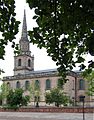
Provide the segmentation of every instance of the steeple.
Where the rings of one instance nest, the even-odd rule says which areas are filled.
[[[23,22],[22,31],[21,38],[19,42],[20,48],[20,54],[16,56],[14,56],[14,75],[25,74],[27,74],[34,70],[34,56],[31,56],[30,45],[30,44],[27,33],[27,29],[26,16],[25,10],[24,9],[24,13]]]
[[[30,46],[29,48],[30,44],[28,38],[27,31],[27,27],[26,18],[26,14],[24,9],[23,23],[22,28],[22,32],[20,42],[19,40],[20,46],[21,54],[26,54],[30,55],[31,51],[30,53]]]
[[[23,21],[22,32],[21,39],[26,40],[28,40],[27,33],[27,28],[26,17],[26,13],[24,8],[24,14]]]

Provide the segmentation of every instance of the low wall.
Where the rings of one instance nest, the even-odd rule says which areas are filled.
[[[59,112],[64,113],[83,113],[83,108],[66,108],[62,107],[58,108],[51,107],[51,108],[46,107],[44,108],[38,107],[40,108],[20,108],[16,110],[12,109],[8,109],[0,108],[0,112],[15,112],[13,111],[18,112],[58,112],[61,113]],[[93,113],[94,112],[94,108],[84,108],[84,112],[87,113]]]

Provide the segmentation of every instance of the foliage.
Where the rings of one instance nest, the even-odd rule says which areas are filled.
[[[7,105],[6,105],[1,106],[5,109],[14,109],[15,110],[19,108],[18,106],[14,105],[13,106]]]
[[[59,67],[59,71],[63,77],[65,77],[67,73],[67,71],[72,69],[75,65],[77,63],[81,63],[80,67],[84,70],[85,66],[83,63],[86,59],[81,55],[91,53],[89,54],[94,55],[94,48],[93,46],[94,42],[93,38],[94,38],[94,10],[94,1],[92,0],[26,0],[30,7],[30,8],[35,10],[35,16],[32,18],[36,20],[38,27],[33,28],[33,31],[29,31],[30,38],[32,43],[37,44],[39,48],[45,47],[47,50],[48,55],[51,56],[54,61],[56,61],[57,66]],[[17,50],[19,46],[15,46],[15,44],[13,40],[18,31],[18,27],[19,23],[15,18],[16,14],[15,11],[15,0],[1,0],[0,5],[0,30],[0,34],[2,34],[2,38],[0,40],[0,59],[4,59],[5,50],[5,46],[9,43],[7,42],[11,42],[13,43],[12,47],[16,47]],[[89,63],[88,68],[93,68],[94,64],[93,60],[90,60]],[[76,59],[74,59],[74,58],[74,53],[76,57]]]
[[[2,105],[2,96],[0,92],[0,105]]]
[[[17,50],[18,46],[15,46],[15,42],[12,40],[15,39],[15,36],[18,32],[18,26],[20,22],[18,21],[16,21],[15,16],[16,16],[15,9],[15,1],[13,0],[1,0],[0,3],[0,35],[2,35],[2,37],[0,39],[0,59],[4,59],[5,50],[5,46],[10,42],[14,43],[12,45],[12,47],[16,47]]]
[[[1,74],[2,73],[6,73],[2,70],[4,69],[0,69],[0,76]]]
[[[41,94],[40,89],[39,82],[37,85],[35,81],[32,81],[32,84],[30,85],[28,91],[29,89],[30,94],[30,98],[34,100],[34,105],[37,107],[39,107],[40,95]],[[35,104],[36,102],[36,106]]]
[[[38,26],[33,28],[33,31],[29,31],[30,39],[31,37],[31,42],[35,44],[40,48],[45,47],[47,50],[48,55],[51,56],[54,61],[56,61],[56,65],[60,68],[58,69],[62,76],[65,77],[67,73],[68,70],[72,70],[74,66],[75,68],[76,63],[81,63],[80,66],[80,68],[81,70],[85,68],[85,64],[83,63],[85,60],[86,59],[82,56],[85,54],[87,54],[89,53],[94,56],[94,45],[93,47],[94,41],[94,1],[92,0],[36,0],[27,0],[27,4],[28,3],[30,8],[35,10],[35,14],[33,18],[34,19],[35,19],[38,25]],[[94,63],[92,59],[89,63],[88,68],[92,68],[94,67]],[[76,59],[74,59],[74,58],[74,53],[76,57]]]
[[[6,99],[8,94],[9,94],[9,90],[10,90],[9,86],[5,83],[3,83],[0,88],[1,92],[0,93],[2,100]]]
[[[7,96],[7,104],[11,106],[18,106],[19,107],[23,105],[27,105],[27,104],[29,101],[29,96],[23,96],[23,92],[25,92],[20,88],[21,89],[16,89],[13,91],[14,90],[10,90],[8,95]]]
[[[40,96],[40,87],[36,85],[34,81],[33,80],[31,86],[30,84],[28,91],[29,89],[31,99],[34,99],[35,96]]]
[[[55,103],[55,106],[59,107],[59,106],[63,104],[65,107],[70,101],[68,97],[68,96],[65,95],[61,89],[57,88],[54,88],[49,91],[51,92],[46,92],[45,97],[45,99],[46,103],[51,104],[51,103]]]
[[[88,71],[84,71],[86,72],[82,72],[84,73],[82,74],[85,80],[86,79],[88,83],[88,95],[93,96],[94,96],[94,71],[93,71],[89,73]]]
[[[58,80],[57,87],[62,89],[64,83],[63,82],[62,78],[59,78]]]
[[[30,98],[33,99],[34,99],[34,94],[35,90],[34,87],[34,83],[33,81],[31,85],[30,83],[28,90],[30,93]]]

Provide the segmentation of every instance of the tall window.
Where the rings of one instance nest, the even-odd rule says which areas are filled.
[[[20,88],[20,83],[21,82],[17,81],[16,86],[16,88]]]
[[[28,67],[31,67],[31,60],[29,58],[28,63]]]
[[[21,66],[21,59],[18,59],[18,66]]]
[[[51,82],[48,78],[46,81],[46,90],[52,89],[51,88]]]
[[[85,81],[82,79],[80,79],[79,82],[79,90],[84,90],[85,88]]]
[[[40,84],[39,80],[36,80],[35,83],[35,89],[38,90],[40,89]]]
[[[10,88],[11,87],[9,82],[7,82],[7,87]]]
[[[28,89],[30,85],[30,82],[29,81],[25,81],[25,90],[29,90]]]

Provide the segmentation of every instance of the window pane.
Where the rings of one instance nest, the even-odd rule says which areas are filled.
[[[25,90],[29,90],[28,89],[30,85],[30,82],[28,81],[26,81],[25,84]]]
[[[39,80],[36,80],[35,83],[35,88],[36,90],[40,89],[40,85]]]
[[[79,84],[79,88],[80,90],[84,90],[85,88],[85,81],[82,79],[80,79]]]
[[[21,82],[17,81],[16,86],[16,88],[20,88],[20,83]]]
[[[18,62],[18,66],[21,66],[21,59],[19,59]]]
[[[46,90],[49,90],[51,87],[51,82],[48,78],[46,81]]]
[[[11,86],[9,82],[7,84],[8,89],[9,88],[11,87]]]
[[[29,58],[28,63],[28,67],[31,67],[31,60]]]

